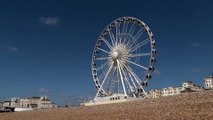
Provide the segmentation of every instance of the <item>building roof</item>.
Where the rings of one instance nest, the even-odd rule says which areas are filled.
[[[29,99],[40,99],[42,97],[32,96],[34,97],[30,97]]]
[[[194,83],[191,81],[184,81],[186,82],[182,82],[185,83]]]
[[[51,101],[48,99],[41,99],[41,101]]]
[[[180,92],[182,93],[186,93],[190,92],[194,92],[196,91],[189,89],[191,88],[187,88],[184,90]]]

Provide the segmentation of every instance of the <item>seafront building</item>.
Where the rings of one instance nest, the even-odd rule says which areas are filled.
[[[169,87],[161,89],[161,96],[167,96],[179,94],[181,93],[182,90],[183,92],[183,87]]]
[[[48,98],[44,96],[45,97],[37,97],[21,98],[12,98],[11,100],[5,101],[3,103],[3,107],[8,107],[23,108],[41,109],[47,109],[56,108],[57,106],[57,105],[51,102]]]
[[[161,92],[161,96],[165,96],[174,95],[174,88],[173,87],[170,87],[166,88],[162,88]]]
[[[195,84],[191,81],[187,81],[182,84],[183,90],[190,89],[194,91],[199,91],[204,89],[200,86],[196,84]]]
[[[186,88],[190,88],[194,87],[194,85],[192,81],[186,81],[182,83],[182,86],[185,90]]]
[[[191,81],[185,81],[187,82],[183,82],[182,85],[183,86],[174,87],[170,87],[164,88],[157,90],[151,90],[147,92],[148,97],[151,98],[156,98],[161,97],[174,95],[181,94],[183,92],[184,92],[189,89],[192,91],[201,91],[204,89],[198,85],[195,84]]]
[[[148,97],[151,98],[157,98],[161,96],[161,91],[159,90],[152,90],[148,91]]]
[[[207,77],[204,78],[204,89],[213,89],[213,73],[211,76]]]

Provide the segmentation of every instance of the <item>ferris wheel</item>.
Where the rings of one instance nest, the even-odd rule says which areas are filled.
[[[156,43],[153,34],[148,26],[142,21],[136,18],[132,17],[122,17],[115,20],[108,25],[103,31],[100,35],[95,46],[92,57],[92,73],[94,81],[97,91],[96,97],[109,96],[113,94],[122,94],[126,96],[139,97],[146,97],[146,93],[143,88],[146,87],[148,82],[151,78],[151,74],[153,73],[154,69],[154,65],[156,62]]]

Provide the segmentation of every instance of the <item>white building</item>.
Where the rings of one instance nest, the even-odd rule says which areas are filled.
[[[183,89],[190,88],[192,88],[194,85],[192,81],[185,81],[187,82],[183,82],[182,85]]]
[[[169,87],[167,88],[163,88],[161,91],[161,96],[168,96],[173,95],[180,94],[183,89],[182,87]]]
[[[163,97],[164,96],[169,96],[173,95],[180,94],[183,92],[186,92],[191,91],[189,92],[196,91],[203,91],[203,88],[200,86],[195,84],[191,81],[185,81],[187,82],[183,82],[182,85],[183,86],[175,87],[171,87],[163,88],[160,90],[151,90],[147,92],[148,97],[151,98],[157,98],[161,96]],[[206,87],[206,88],[213,89],[213,74],[211,77],[204,79],[204,83]]]
[[[3,107],[7,107],[11,105],[11,102],[9,101],[4,101],[3,103]]]
[[[161,96],[161,90],[152,90],[148,91],[148,94],[147,94],[149,98],[157,98]]]
[[[212,76],[204,78],[204,89],[213,89],[213,74]]]
[[[169,87],[167,88],[163,88],[161,91],[161,95],[164,96],[174,95],[174,88],[173,87]]]
[[[179,87],[175,87],[174,90],[174,96],[176,94],[180,94],[181,92],[182,90],[183,92],[183,87],[181,86]]]
[[[170,94],[174,91],[172,91],[172,87],[167,87],[169,88],[163,88],[161,91],[161,95],[163,96],[167,96],[172,95]]]
[[[167,90],[167,95],[174,95],[174,88],[172,87],[168,87]]]
[[[4,102],[3,106],[6,107],[8,106],[18,108],[26,108],[41,109],[46,109],[55,108],[58,106],[56,105],[50,101],[47,97],[31,97],[29,98],[22,98],[24,99],[16,98],[12,98],[11,100],[7,101]]]
[[[157,98],[161,96],[169,96],[174,95],[182,93],[180,92],[184,90],[182,86],[179,87],[171,87],[163,88],[160,90],[151,90],[148,92],[148,96],[151,98]]]
[[[190,89],[194,91],[199,91],[203,90],[201,86],[195,84],[191,81],[187,81],[182,83],[183,91],[187,89]]]

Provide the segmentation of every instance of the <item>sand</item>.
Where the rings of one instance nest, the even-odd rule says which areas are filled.
[[[0,113],[0,120],[146,120],[144,119],[153,120],[159,120],[163,119],[174,120],[213,120],[213,91],[206,91],[202,92],[186,93],[182,94],[173,96],[163,97],[155,99],[150,99],[140,100],[122,103],[113,104],[107,105],[103,105],[88,107],[83,107],[64,108],[60,108],[48,110],[39,110],[23,112],[5,113]]]

